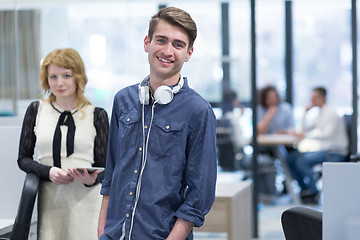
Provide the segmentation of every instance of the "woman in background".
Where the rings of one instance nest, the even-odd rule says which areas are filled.
[[[268,85],[261,89],[259,95],[259,106],[257,108],[257,120],[258,118],[257,130],[258,134],[285,134],[294,132],[294,119],[291,105],[289,103],[281,101],[277,90],[273,85]],[[266,203],[273,202],[276,196],[276,188],[275,183],[277,168],[275,163],[276,157],[273,146],[258,145],[258,162],[260,169],[264,169],[263,171],[259,170],[259,198]],[[293,147],[288,147],[287,150],[292,151]]]
[[[104,172],[100,173],[97,171],[90,173],[84,168],[91,167],[105,167],[109,126],[108,116],[104,109],[93,106],[84,95],[84,91],[87,79],[83,62],[77,51],[69,48],[65,49],[55,49],[46,56],[41,66],[40,81],[44,93],[40,101],[33,102],[29,105],[24,118],[21,135],[19,149],[18,165],[24,172],[37,174],[41,179],[38,202],[38,239],[43,240],[71,239],[77,240],[81,239],[86,240],[97,239],[97,226],[101,203],[100,184],[104,176]],[[37,151],[37,162],[34,158],[35,144]],[[83,171],[76,170],[83,167]]]
[[[279,96],[278,92],[274,86],[266,86],[260,90],[259,99],[260,106],[258,107],[257,114],[258,121],[257,128],[258,134],[284,133],[294,132],[294,121],[293,117],[292,108],[290,104],[286,102],[281,102]]]

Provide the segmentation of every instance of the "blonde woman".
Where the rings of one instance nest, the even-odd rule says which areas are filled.
[[[39,189],[38,214],[38,239],[42,240],[85,239],[83,240],[97,239],[97,225],[101,203],[100,184],[104,176],[104,172],[100,173],[96,170],[90,174],[85,168],[90,167],[105,167],[109,126],[108,116],[104,109],[93,106],[84,95],[84,91],[87,79],[83,62],[77,51],[68,48],[54,50],[46,56],[41,66],[40,81],[44,93],[40,101],[33,102],[29,105],[24,118],[20,140],[18,164],[23,171],[37,174],[42,181]],[[34,159],[35,144],[38,158]],[[82,172],[76,168],[83,168]]]

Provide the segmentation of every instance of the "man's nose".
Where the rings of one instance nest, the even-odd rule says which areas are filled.
[[[165,45],[164,46],[162,52],[163,54],[167,56],[172,55],[172,52],[173,48],[171,44],[170,43]]]

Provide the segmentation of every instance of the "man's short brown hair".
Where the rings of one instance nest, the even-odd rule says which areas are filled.
[[[189,43],[188,50],[192,47],[197,36],[197,29],[196,24],[191,17],[190,14],[183,10],[175,7],[168,7],[162,9],[156,14],[151,18],[149,25],[148,36],[150,41],[151,41],[157,25],[160,20],[163,20],[171,24],[171,25],[178,26],[184,29],[188,35]]]
[[[325,88],[323,87],[317,87],[313,88],[313,91],[315,91],[321,96],[324,98],[326,98],[327,92]]]

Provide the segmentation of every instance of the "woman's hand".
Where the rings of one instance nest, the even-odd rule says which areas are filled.
[[[74,178],[72,176],[68,175],[68,173],[61,169],[57,167],[51,167],[50,171],[49,172],[49,177],[52,182],[59,184],[67,184],[73,181]]]
[[[273,106],[269,106],[267,111],[266,114],[271,119],[275,116],[278,110],[278,106],[276,105],[271,105]]]
[[[69,175],[78,181],[83,183],[87,185],[93,185],[95,182],[98,174],[98,170],[93,171],[95,172],[89,173],[86,168],[83,168],[82,171],[80,171],[76,168],[69,168],[67,172]]]

